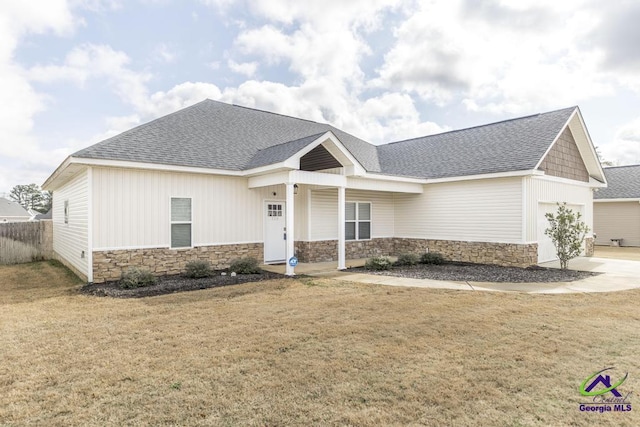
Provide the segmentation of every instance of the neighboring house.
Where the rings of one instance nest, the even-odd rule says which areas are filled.
[[[48,209],[50,210],[45,213],[38,213],[34,218],[34,220],[52,220],[52,209]]]
[[[597,236],[595,243],[599,245],[611,245],[613,240],[623,246],[640,246],[640,164],[631,166],[609,167],[604,169],[608,187],[600,189],[594,194],[594,214],[593,229]]]
[[[25,209],[19,204],[13,201],[9,200],[5,198],[0,198],[0,223],[15,222],[22,222],[29,221],[32,217],[29,212]]]
[[[42,188],[53,191],[54,249],[60,259],[89,281],[99,282],[118,278],[128,266],[143,265],[157,274],[180,273],[190,259],[208,259],[218,268],[226,267],[232,259],[250,255],[266,263],[282,263],[296,255],[301,262],[337,261],[339,269],[345,268],[347,259],[412,252],[436,251],[453,260],[520,266],[526,266],[555,258],[554,247],[544,233],[547,224],[544,213],[556,210],[556,202],[565,202],[582,212],[588,225],[592,225],[592,189],[605,186],[605,178],[579,109],[575,107],[447,133],[376,146],[329,125],[268,112],[207,100],[130,130],[70,155],[45,182]],[[587,253],[592,252],[592,236],[587,237]],[[295,272],[287,263],[287,275]]]

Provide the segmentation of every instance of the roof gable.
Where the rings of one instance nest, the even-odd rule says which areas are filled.
[[[598,189],[594,194],[594,199],[640,199],[640,165],[629,165],[631,166],[609,167],[604,169],[607,183],[607,187]]]
[[[323,145],[319,145],[300,158],[300,169],[306,171],[314,171],[323,170],[342,167],[343,166]]]
[[[567,125],[561,133],[557,140],[543,158],[537,169],[543,171],[548,175],[586,182],[589,182],[589,174],[571,131]]]
[[[496,123],[378,146],[380,164],[384,173],[412,176],[426,178],[441,178],[529,170],[535,169],[537,165],[565,126],[577,107],[570,108],[509,120]]]

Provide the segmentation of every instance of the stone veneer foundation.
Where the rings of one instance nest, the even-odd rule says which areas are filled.
[[[504,266],[526,267],[537,264],[537,244],[520,244],[458,241],[403,238],[382,238],[365,241],[346,241],[345,250],[346,259],[368,258],[374,256],[391,256],[406,253],[422,254],[427,251],[440,253],[448,260],[452,261],[499,265]],[[298,259],[302,262],[324,262],[337,260],[337,240],[326,240],[324,241],[296,242],[295,246]]]
[[[100,283],[112,280],[118,280],[126,269],[134,266],[148,268],[155,276],[178,274],[184,272],[186,264],[190,261],[199,260],[209,261],[214,269],[223,269],[229,267],[231,261],[239,258],[252,257],[260,261],[263,261],[263,243],[249,243],[247,244],[237,244],[195,247],[186,249],[171,249],[161,248],[103,251],[93,251],[94,283]]]

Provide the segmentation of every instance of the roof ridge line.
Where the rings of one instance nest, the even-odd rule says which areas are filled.
[[[602,168],[606,170],[608,169],[621,168],[636,167],[640,167],[640,164],[633,164],[631,165],[626,165],[610,166],[604,167]]]
[[[572,106],[551,111],[547,112],[537,113],[524,116],[507,119],[494,122],[460,129],[456,129],[448,131],[427,135],[387,143],[378,145],[378,147],[381,147],[399,143],[406,142],[437,136],[449,134],[475,129],[481,128],[514,121],[526,119],[543,115],[559,112],[565,110],[573,110],[577,108],[577,106]]]
[[[257,152],[259,152],[270,149],[301,140],[312,137],[318,137],[330,131],[327,131],[319,133],[315,134],[312,134],[298,138],[280,143],[270,146],[263,148],[258,149]]]
[[[324,123],[318,122],[308,119],[301,118],[288,115],[260,109],[236,104],[227,104],[221,101],[212,100],[210,99],[206,99],[208,100],[221,103],[235,107],[241,108],[258,112],[265,113],[293,119],[318,124],[324,125],[328,125],[328,123]]]

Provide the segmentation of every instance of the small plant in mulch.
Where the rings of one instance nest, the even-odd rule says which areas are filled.
[[[367,260],[365,264],[365,268],[367,269],[380,271],[381,270],[389,270],[392,266],[391,260],[387,257],[377,256],[379,257],[373,257]]]
[[[260,274],[261,270],[257,259],[250,257],[239,259],[232,262],[229,268],[229,272],[234,272],[238,274]]]
[[[393,264],[396,266],[413,266],[418,264],[420,260],[420,258],[415,254],[408,253],[406,254],[401,254],[399,255],[397,261]]]
[[[187,263],[185,267],[185,275],[190,278],[202,278],[209,277],[213,274],[213,270],[209,261],[203,260],[195,260]]]
[[[427,252],[422,255],[420,259],[420,263],[423,264],[442,265],[445,261],[445,260],[442,254],[435,252]]]
[[[157,278],[152,274],[150,270],[143,268],[135,267],[131,267],[123,273],[122,277],[119,282],[121,288],[127,289],[143,287],[154,285],[157,281]]]

